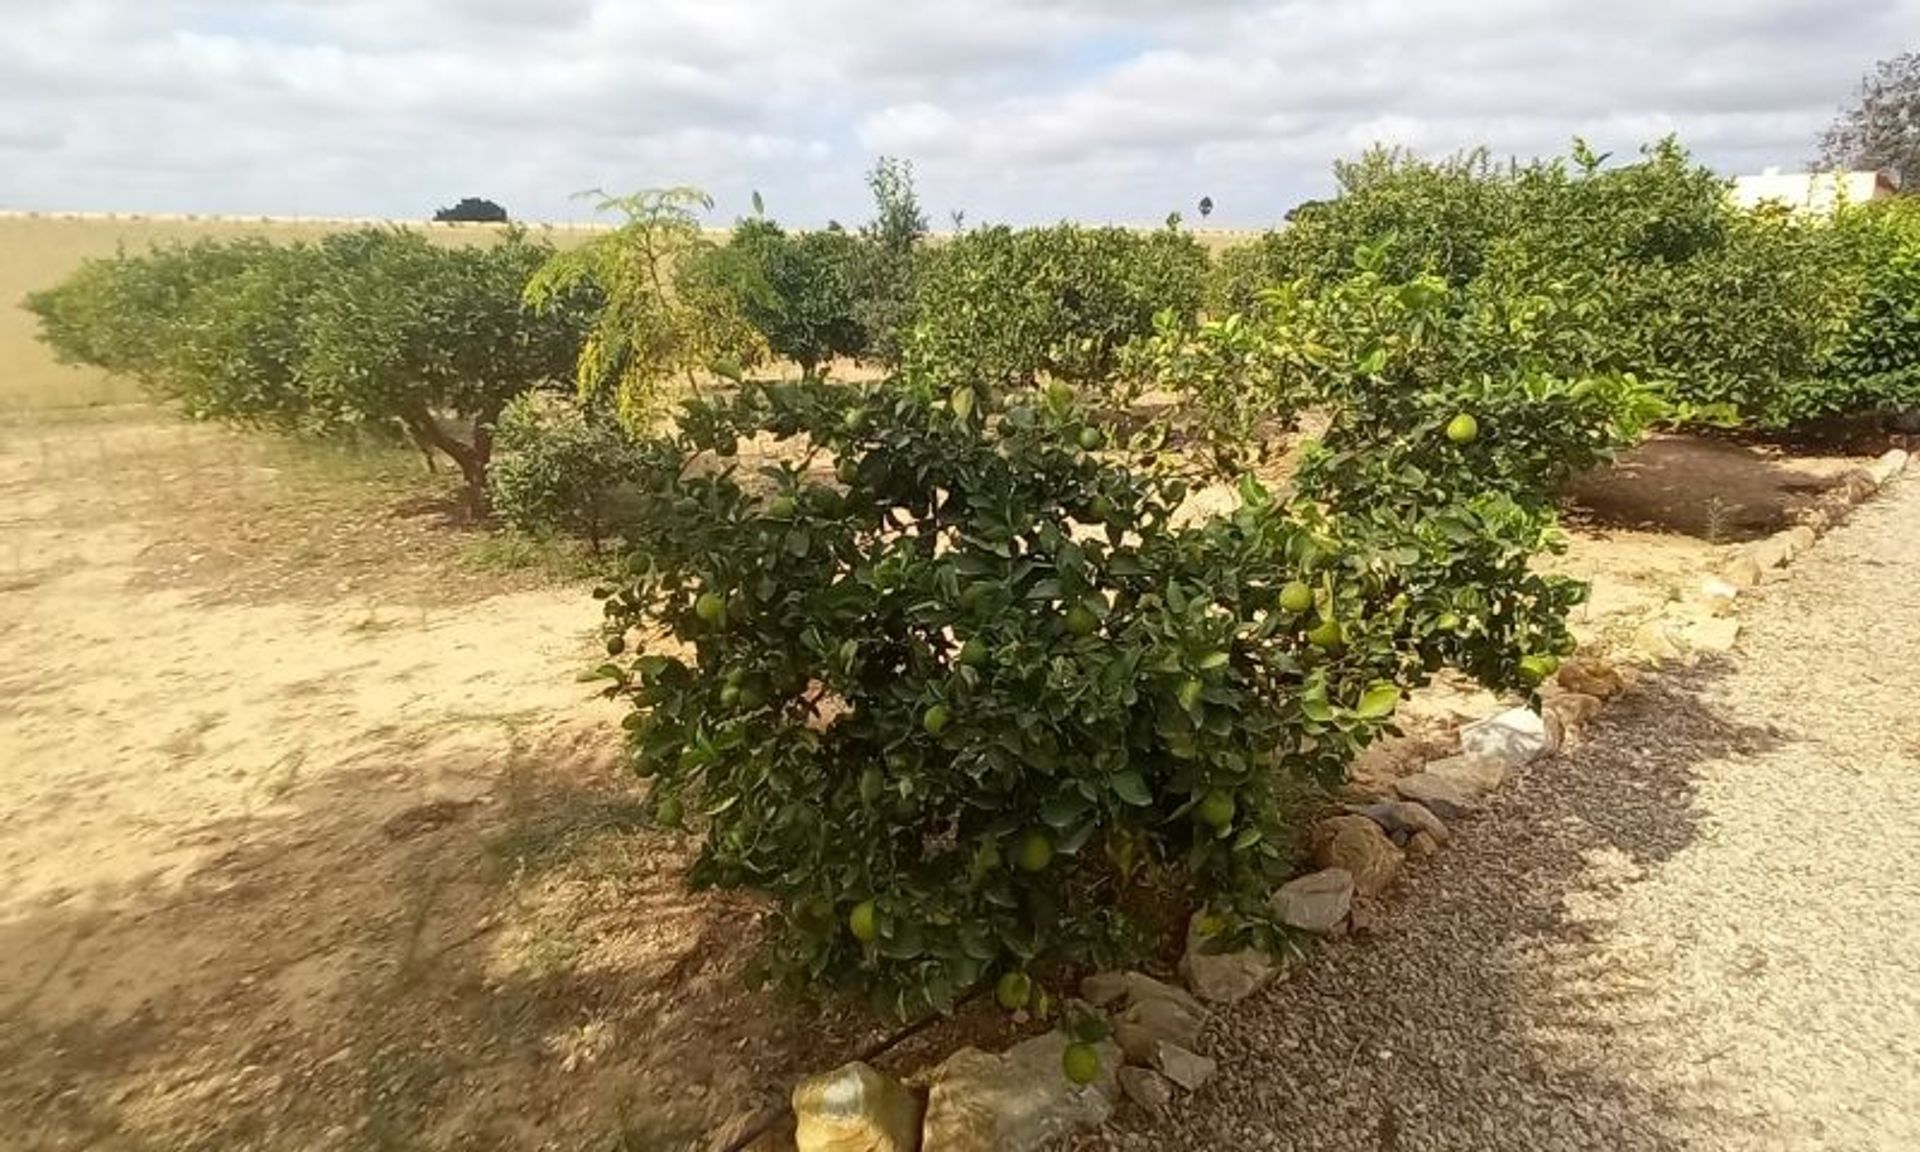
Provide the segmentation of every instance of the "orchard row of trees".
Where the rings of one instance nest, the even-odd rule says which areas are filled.
[[[1669,142],[1621,165],[1587,152],[1523,167],[1374,153],[1341,168],[1341,195],[1299,213],[1291,227],[1214,260],[1182,230],[983,227],[931,242],[904,164],[875,170],[876,218],[856,231],[788,232],[757,208],[721,242],[699,229],[705,197],[685,188],[604,200],[622,225],[566,253],[512,234],[494,249],[440,249],[406,232],[363,232],[304,247],[206,245],[98,263],[32,303],[64,355],[138,377],[194,415],[316,431],[385,420],[457,460],[511,521],[618,541],[620,563],[605,585],[608,692],[630,703],[631,756],[657,821],[701,837],[693,879],[772,894],[771,970],[808,986],[862,988],[890,1015],[945,1009],[970,988],[1065,961],[1109,965],[1157,948],[1168,909],[1202,908],[1219,944],[1282,942],[1265,896],[1293,867],[1294,820],[1391,722],[1399,700],[1445,668],[1502,691],[1529,692],[1573,649],[1566,617],[1585,589],[1533,563],[1558,546],[1556,492],[1661,422],[1769,423],[1920,402],[1920,213],[1911,202],[1851,207],[1830,222],[1735,210],[1723,185]],[[1311,411],[1327,418],[1285,493],[1266,490],[1249,465]],[[1236,509],[1198,518],[1180,511],[1196,482],[1235,482]],[[842,383],[829,366],[845,356],[886,365],[885,380]],[[632,652],[630,637],[664,624],[678,648]],[[488,476],[496,425],[506,449]]]

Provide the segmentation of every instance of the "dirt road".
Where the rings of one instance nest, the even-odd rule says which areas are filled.
[[[1223,1020],[1214,1043],[1223,1071],[1164,1128],[1120,1126],[1087,1142],[1087,1147],[1422,1150],[1715,1150],[1894,1152],[1920,1146],[1920,821],[1914,818],[1920,757],[1920,485],[1909,480],[1833,534],[1746,607],[1744,640],[1732,658],[1644,683],[1603,715],[1586,744],[1530,769],[1494,811],[1466,827],[1458,845],[1410,878],[1372,935],[1326,948],[1302,972]]]

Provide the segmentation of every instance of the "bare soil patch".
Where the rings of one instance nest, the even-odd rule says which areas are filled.
[[[1575,514],[1598,529],[1632,528],[1683,534],[1718,544],[1755,539],[1789,526],[1862,458],[1843,456],[1790,455],[1777,448],[1706,437],[1665,435],[1653,437],[1621,457],[1613,468],[1580,479],[1571,492]]]

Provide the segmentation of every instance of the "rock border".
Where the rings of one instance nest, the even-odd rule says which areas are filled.
[[[805,1081],[793,1091],[799,1152],[913,1152],[1029,1152],[1075,1129],[1102,1125],[1122,1095],[1157,1118],[1170,1114],[1180,1093],[1198,1090],[1217,1068],[1198,1043],[1211,1006],[1237,1004],[1283,976],[1289,966],[1261,949],[1216,952],[1208,948],[1208,925],[1195,914],[1179,969],[1184,989],[1136,972],[1098,973],[1081,982],[1082,1000],[1110,1014],[1113,1039],[1100,1045],[1101,1073],[1091,1084],[1076,1086],[1054,1070],[1065,1039],[1057,1030],[1024,1040],[998,1056],[965,1047],[922,1076],[929,1085],[925,1109],[908,1086],[857,1061]],[[1270,902],[1278,920],[1306,935],[1329,939],[1367,930],[1372,919],[1369,901],[1386,893],[1408,861],[1431,857],[1452,841],[1451,823],[1477,814],[1513,773],[1563,748],[1630,680],[1605,656],[1583,655],[1567,659],[1541,694],[1541,708],[1511,707],[1459,728],[1459,750],[1393,782],[1392,794],[1321,819],[1310,834],[1316,869],[1277,888]],[[1739,597],[1811,549],[1819,538],[1906,471],[1911,459],[1904,449],[1892,449],[1867,465],[1849,470],[1794,526],[1743,546],[1685,595],[1645,618],[1633,634],[1630,657],[1649,667],[1733,648],[1740,624],[1731,614]]]

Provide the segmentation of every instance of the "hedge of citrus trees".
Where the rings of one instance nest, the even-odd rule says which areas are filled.
[[[573,285],[536,309],[522,299],[529,278],[555,258],[551,247],[510,230],[495,247],[443,248],[402,229],[367,229],[285,247],[256,240],[205,241],[90,262],[64,284],[28,298],[27,306],[41,317],[43,336],[62,358],[130,376],[189,416],[319,435],[366,425],[398,424],[425,451],[444,454],[460,468],[474,510],[484,510],[495,425],[511,400],[531,391],[570,389],[588,323],[601,301],[595,285]]]

